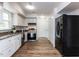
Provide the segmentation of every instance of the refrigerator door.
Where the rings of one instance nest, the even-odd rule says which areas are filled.
[[[65,56],[79,56],[79,25],[78,27],[79,23],[79,16],[77,15],[69,15],[64,19],[63,30],[63,52]]]

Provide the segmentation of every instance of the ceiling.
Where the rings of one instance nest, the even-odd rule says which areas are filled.
[[[73,11],[77,9],[79,9],[79,2],[71,2],[69,5],[59,12],[60,13],[68,13]]]
[[[39,15],[51,15],[53,11],[53,9],[57,7],[61,2],[32,2],[32,5],[35,6],[35,10],[27,10],[25,7],[28,2],[18,2],[18,3],[24,11],[25,14],[28,15],[34,14]]]

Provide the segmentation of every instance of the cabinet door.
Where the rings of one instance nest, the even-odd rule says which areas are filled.
[[[17,43],[18,41],[17,45],[18,49],[21,45],[21,35],[18,35],[17,38]]]
[[[13,42],[14,48],[15,52],[17,49],[18,40],[17,42],[17,36],[13,36],[14,44]]]
[[[12,46],[11,43],[11,38],[9,38],[2,40],[0,43],[0,57],[7,57],[11,56],[11,52],[9,51],[13,50],[9,47]],[[1,47],[1,45],[2,45],[2,46]]]
[[[19,39],[20,38],[16,37],[16,43],[15,41],[16,47],[16,51],[18,49],[20,45],[19,44]]]
[[[10,57],[13,53],[12,54],[12,49],[10,47],[6,49],[1,52],[0,53],[0,57]]]
[[[11,37],[0,41],[0,57],[9,57],[13,55],[21,45],[21,35],[15,35],[17,36],[13,36]]]
[[[18,15],[15,13],[13,16],[13,25],[18,25]]]
[[[13,19],[14,17],[13,21],[13,25],[15,25],[24,26],[25,24],[25,19],[19,15],[15,13]]]
[[[10,47],[11,49],[10,54],[13,55],[16,51],[15,47],[16,49],[15,44],[15,39],[12,37],[11,41],[10,44],[11,42]]]
[[[27,40],[27,32],[25,32],[25,43]]]
[[[8,39],[5,39],[1,41],[0,42],[0,51],[1,53],[3,49],[4,50],[10,47],[10,42],[11,38],[6,38]]]
[[[21,35],[18,35],[14,37],[15,45],[15,50],[17,50],[21,45]]]
[[[21,33],[18,37],[19,42],[19,46],[21,46]]]

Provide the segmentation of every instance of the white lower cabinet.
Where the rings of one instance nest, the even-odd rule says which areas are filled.
[[[15,38],[14,41],[15,45],[14,43],[15,47],[15,51],[16,50],[21,46],[21,35],[18,35],[13,38]],[[16,41],[16,39],[17,39],[17,40]]]
[[[11,40],[11,36],[10,38],[5,38],[7,39],[0,40],[0,52],[2,52],[2,50],[6,50],[5,49],[10,47],[10,45],[9,45]],[[5,48],[4,49],[4,47],[5,47]]]
[[[12,49],[8,48],[7,49],[2,51],[1,53],[0,51],[0,57],[6,57],[10,56],[10,50]]]
[[[21,34],[19,34],[14,36],[1,40],[0,41],[0,57],[9,57],[13,55],[19,48],[21,45]]]

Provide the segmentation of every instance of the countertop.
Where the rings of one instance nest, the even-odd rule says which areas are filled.
[[[19,34],[23,34],[22,31],[17,31],[16,33],[8,32],[0,33],[0,40],[1,40],[14,36]],[[27,32],[26,30],[25,32]]]
[[[3,35],[0,34],[0,40],[1,40],[11,37],[22,33],[8,33]]]

